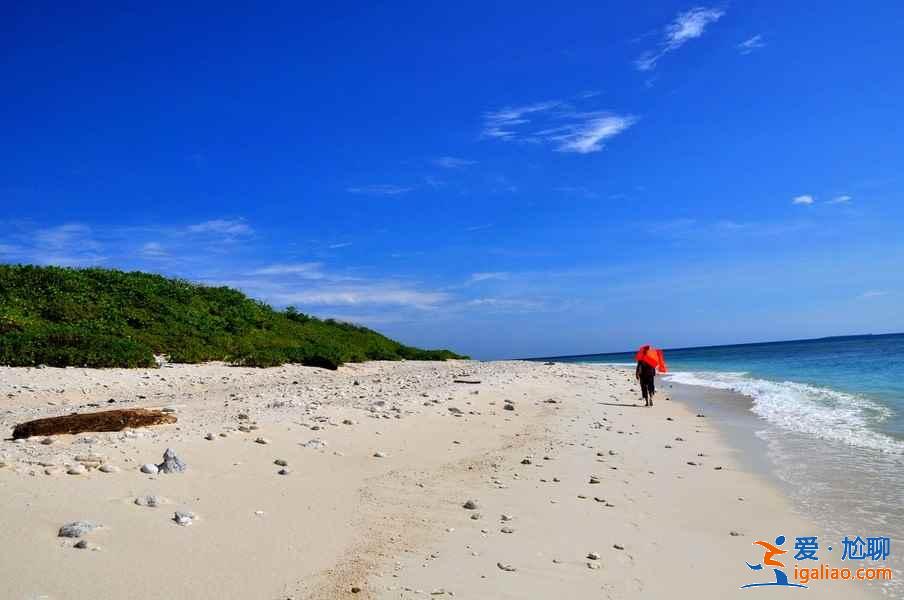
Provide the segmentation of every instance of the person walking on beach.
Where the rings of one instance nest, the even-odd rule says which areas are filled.
[[[642,360],[638,360],[635,373],[635,377],[639,381],[641,388],[642,396],[645,402],[645,407],[649,407],[653,406],[653,397],[655,393],[655,387],[654,383],[656,368]]]

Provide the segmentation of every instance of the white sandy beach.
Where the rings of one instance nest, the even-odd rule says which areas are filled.
[[[619,367],[507,362],[452,361],[445,363],[369,363],[344,366],[337,372],[294,366],[257,370],[214,364],[199,366],[170,365],[156,370],[117,370],[0,368],[0,463],[0,529],[3,533],[0,596],[13,599],[400,598],[749,598],[763,591],[737,589],[757,578],[743,564],[761,557],[752,541],[783,532],[816,530],[764,477],[742,470],[737,451],[696,407],[666,400],[665,389],[652,409],[642,409],[631,372]],[[39,437],[16,443],[9,439],[13,425],[34,418],[103,409],[164,406],[176,412],[178,423],[123,432],[59,436],[46,446]],[[805,594],[815,598],[869,597],[862,582],[815,582]],[[184,473],[148,475],[138,471],[143,463],[158,463],[168,447],[189,465]],[[88,549],[74,549],[75,539],[56,537],[60,526],[82,519],[101,526],[84,536]],[[196,516],[189,527],[174,523],[174,511],[192,512]],[[157,495],[158,507],[140,506],[135,500]],[[66,470],[81,463],[88,472],[71,475]],[[478,384],[452,382],[462,376],[480,380]],[[109,474],[95,468],[102,463],[115,467]]]

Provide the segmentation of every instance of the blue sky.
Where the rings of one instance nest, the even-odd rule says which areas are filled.
[[[213,284],[226,283],[273,304],[362,323],[415,345],[452,348],[482,358],[619,351],[645,343],[678,346],[904,330],[903,125],[904,4],[872,2],[868,11],[827,2],[772,3],[494,3],[460,2],[438,6],[382,3],[313,7],[297,3],[237,6],[207,3],[118,6],[6,4],[0,22],[0,53],[5,93],[0,119],[0,261],[148,270]]]

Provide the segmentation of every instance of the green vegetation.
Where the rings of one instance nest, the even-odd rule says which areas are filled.
[[[283,313],[227,287],[209,287],[147,273],[94,269],[0,265],[0,364],[18,366],[154,367],[154,354],[168,355],[172,362],[193,363],[222,359],[236,365],[265,367],[293,363],[334,369],[342,363],[370,360],[443,360],[459,356],[447,350],[422,350],[406,346],[369,329],[332,320],[321,320],[298,312],[291,307]]]

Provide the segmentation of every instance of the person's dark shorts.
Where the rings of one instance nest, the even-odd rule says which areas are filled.
[[[654,379],[652,378],[642,378],[640,382],[643,399],[647,399],[651,398],[655,392]]]

